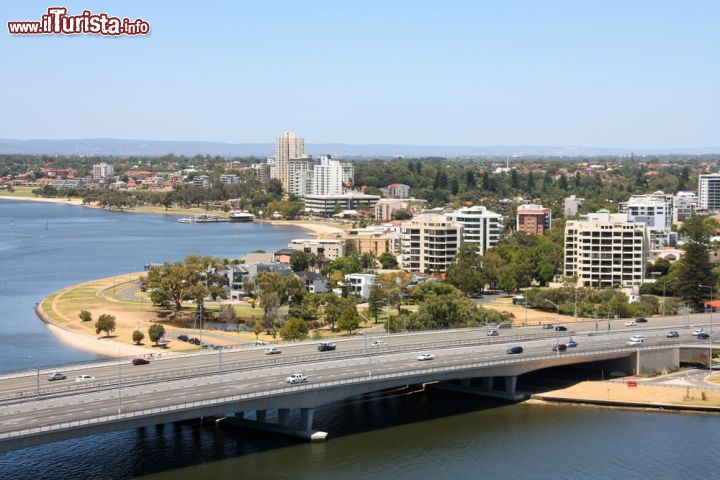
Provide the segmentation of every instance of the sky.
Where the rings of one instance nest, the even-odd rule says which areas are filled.
[[[657,148],[720,147],[720,1],[714,0],[567,0],[331,0],[201,1],[20,1],[0,0],[0,139],[62,139],[101,138],[248,143],[271,143],[285,131],[293,131],[310,143],[383,144],[458,146],[528,145]],[[50,6],[67,6],[69,16],[87,11],[149,22],[150,34],[134,36],[70,35],[10,35],[7,21],[38,21]]]

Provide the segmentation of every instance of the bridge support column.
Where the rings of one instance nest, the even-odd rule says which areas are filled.
[[[505,379],[505,390],[507,393],[514,394],[516,393],[516,390],[517,376],[506,376]]]
[[[281,408],[283,409],[278,409],[278,424],[282,426],[287,426],[289,422],[289,419],[290,409],[286,408]]]
[[[487,390],[491,390],[493,389],[494,377],[483,377],[482,380],[482,387]]]
[[[256,413],[256,420],[259,422],[265,422],[266,420],[267,411],[265,410],[257,410]]]
[[[301,424],[303,425],[305,433],[306,432],[312,431],[312,427],[314,415],[314,408],[301,408]]]

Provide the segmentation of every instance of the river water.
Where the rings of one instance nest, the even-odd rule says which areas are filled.
[[[523,479],[641,479],[714,478],[720,466],[717,453],[720,442],[720,416],[613,410],[532,404],[508,405],[502,402],[456,394],[403,390],[387,394],[359,397],[323,407],[316,412],[315,427],[330,433],[328,443],[311,444],[249,431],[229,432],[198,421],[122,431],[0,454],[0,479],[213,479],[236,478],[311,479],[325,478],[354,479],[518,478]],[[0,371],[96,359],[96,355],[74,350],[56,340],[34,314],[33,306],[45,296],[64,287],[92,279],[142,270],[146,263],[180,260],[191,253],[232,259],[258,249],[270,251],[287,246],[288,240],[306,235],[301,229],[253,224],[178,224],[172,216],[119,213],[57,204],[0,200]]]

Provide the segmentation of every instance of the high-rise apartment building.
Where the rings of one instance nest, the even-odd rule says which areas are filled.
[[[459,209],[450,213],[446,213],[445,217],[450,221],[458,223],[463,226],[463,234],[462,243],[473,243],[478,245],[478,255],[484,255],[487,249],[496,245],[499,241],[502,229],[501,221],[502,215],[496,213],[488,210],[483,206],[473,206]]]
[[[304,138],[296,136],[294,132],[286,132],[276,140],[275,154],[275,158],[277,173],[277,177],[281,182],[286,193],[290,191],[290,176],[289,161],[293,159],[305,158],[304,142]]]
[[[698,186],[698,208],[709,211],[716,211],[720,210],[720,173],[714,173],[712,174],[703,174],[699,175]]]
[[[581,216],[579,220],[568,221],[565,228],[564,267],[563,271],[565,278],[575,278],[578,286],[591,286],[600,288],[633,286],[642,284],[645,278],[646,261],[649,251],[649,238],[647,228],[644,223],[628,221],[627,214],[613,214],[606,210],[601,210],[596,213]]]
[[[517,207],[516,218],[516,227],[518,232],[537,234],[543,234],[552,227],[552,217],[551,210],[541,205],[531,204],[525,204]]]
[[[402,223],[400,228],[401,234],[401,249],[400,264],[403,269],[410,272],[433,273],[445,272],[453,260],[462,242],[463,225],[447,219],[443,214],[421,214],[409,221]]]
[[[103,162],[99,164],[94,164],[92,168],[92,177],[95,179],[106,179],[114,177],[114,167],[111,165]]]

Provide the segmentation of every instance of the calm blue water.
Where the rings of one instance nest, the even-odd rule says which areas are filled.
[[[483,479],[643,479],[714,478],[720,465],[716,451],[720,441],[720,416],[621,411],[523,404],[510,406],[485,399],[436,392],[422,393],[401,392],[391,397],[367,396],[327,406],[316,411],[315,428],[330,432],[330,441],[324,444],[310,444],[249,432],[228,432],[194,422],[123,431],[0,454],[0,479],[216,479],[234,478],[311,479]],[[164,215],[124,214],[62,205],[0,200],[0,369],[7,370],[93,359],[95,355],[73,350],[56,341],[34,314],[33,306],[45,296],[64,287],[96,278],[138,271],[148,262],[176,261],[192,253],[232,258],[260,248],[269,251],[286,246],[290,239],[305,235],[302,230],[251,224],[183,225]]]

